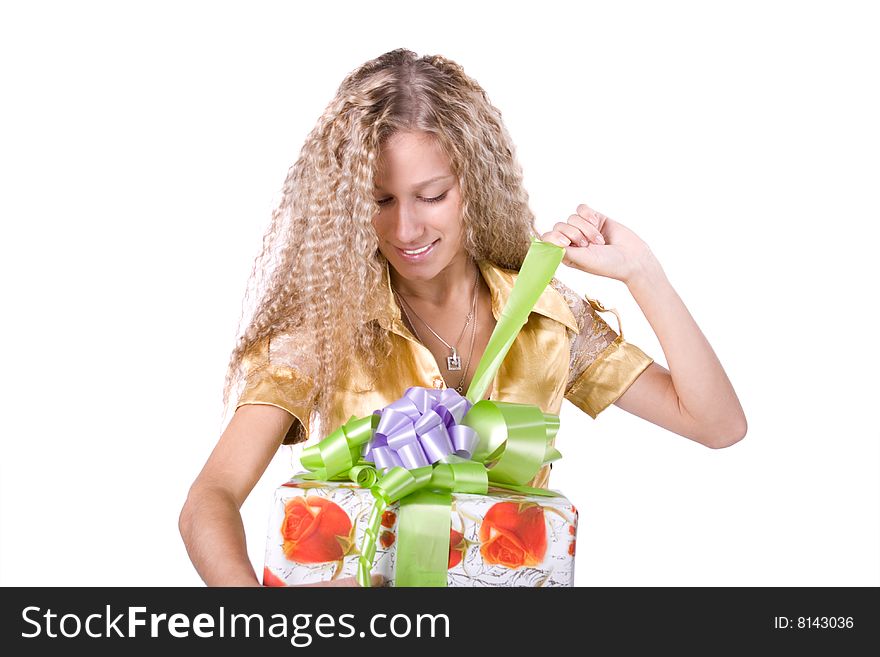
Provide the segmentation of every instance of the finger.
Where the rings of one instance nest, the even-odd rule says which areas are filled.
[[[589,237],[582,232],[579,228],[569,223],[558,222],[553,229],[569,238],[571,245],[575,246],[586,247],[590,245]]]
[[[572,268],[583,269],[585,259],[591,259],[591,254],[595,249],[586,249],[574,246],[565,247],[565,252],[563,256],[562,263]]]
[[[604,224],[607,219],[604,215],[594,210],[585,204],[578,205],[576,210],[577,214],[585,219],[592,224],[599,230],[601,231]]]
[[[601,245],[605,245],[605,239],[602,233],[596,226],[577,214],[575,214],[568,217],[568,222],[577,227],[593,242]]]
[[[335,580],[328,580],[299,585],[303,587],[351,587],[358,586],[356,578],[352,577],[348,577]]]
[[[386,583],[386,580],[384,576],[380,574],[371,574],[371,587],[384,587]],[[355,580],[355,586],[361,586],[357,582],[356,578],[350,578]]]
[[[574,265],[572,259],[572,254],[575,253],[574,248],[570,246],[565,248],[565,253],[563,257],[563,264],[570,266]]]
[[[302,585],[304,587],[359,587],[360,585],[357,580],[357,578],[352,576],[353,577],[345,577],[334,580],[324,581]],[[371,577],[371,586],[378,587],[384,586],[385,580],[381,574],[373,574]]]
[[[595,226],[597,222],[594,216],[595,212],[585,204],[579,204],[576,209],[576,213],[584,219],[594,224]]]
[[[546,233],[541,237],[542,241],[551,243],[561,247],[566,247],[571,244],[571,240],[566,236],[558,231],[554,230]]]

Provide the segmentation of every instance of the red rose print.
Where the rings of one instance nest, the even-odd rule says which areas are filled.
[[[387,531],[383,531],[379,537],[381,546],[386,549],[390,547],[394,543],[395,539],[394,533]]]
[[[462,561],[463,555],[467,549],[467,543],[464,539],[463,534],[450,528],[450,545],[448,563],[448,569],[457,565]]]
[[[283,541],[283,550],[287,559],[301,563],[318,563],[340,560],[351,551],[354,541],[354,531],[351,521],[344,510],[331,500],[318,496],[297,496],[287,502],[281,530]]]
[[[570,535],[574,536],[576,533],[576,529],[574,525],[572,524],[570,524],[568,530]]]
[[[383,512],[382,516],[381,521],[382,526],[389,528],[393,527],[396,521],[396,514],[392,511],[388,510],[388,511]]]
[[[263,580],[263,586],[268,587],[286,587],[287,585],[285,582],[271,572],[268,567],[264,567]]]
[[[569,545],[568,547],[568,551],[571,557],[575,556],[575,549],[576,541],[572,541]]]
[[[485,563],[502,565],[513,569],[525,566],[536,566],[543,561],[547,547],[547,532],[543,507],[533,502],[499,502],[492,506],[486,514],[480,527],[480,551]]]

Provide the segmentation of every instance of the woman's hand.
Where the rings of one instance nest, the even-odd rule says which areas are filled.
[[[628,228],[593,210],[585,204],[580,204],[575,214],[569,216],[566,223],[560,222],[550,231],[541,236],[542,240],[565,247],[564,264],[592,274],[612,278],[628,284],[631,278],[654,262],[654,257],[647,244]]]
[[[360,587],[356,577],[352,576],[353,577],[341,578],[337,580],[323,581],[307,584],[291,585],[291,587]],[[384,587],[386,583],[385,578],[380,574],[371,574],[371,588]]]

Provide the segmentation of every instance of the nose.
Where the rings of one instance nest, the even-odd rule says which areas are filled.
[[[417,209],[414,203],[404,201],[398,203],[394,218],[394,238],[399,245],[411,246],[419,244],[419,239],[424,233],[424,227],[419,218]]]

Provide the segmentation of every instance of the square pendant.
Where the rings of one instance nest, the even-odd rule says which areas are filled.
[[[461,371],[461,362],[459,357],[456,353],[451,356],[447,356],[447,369],[450,371]]]

